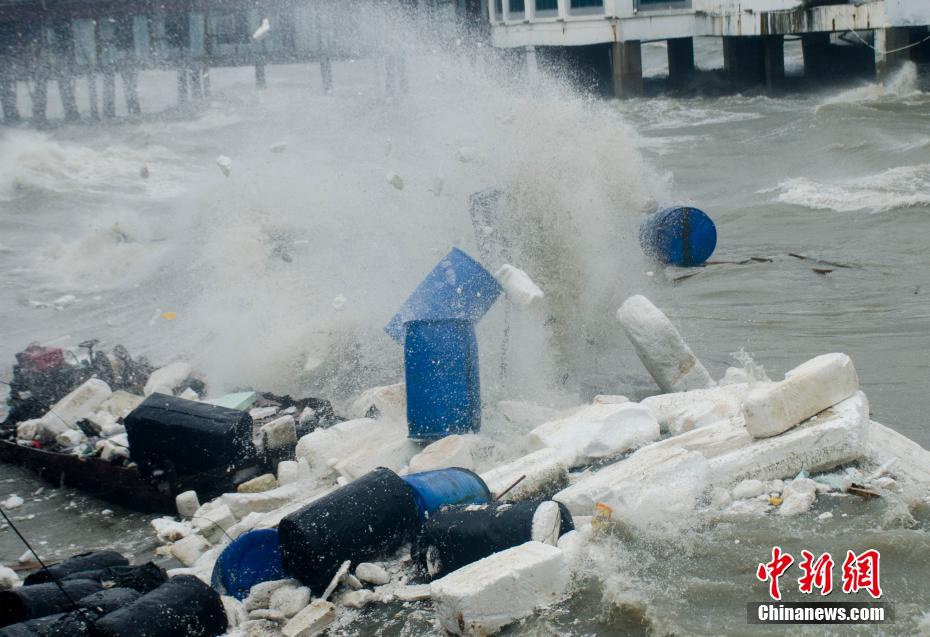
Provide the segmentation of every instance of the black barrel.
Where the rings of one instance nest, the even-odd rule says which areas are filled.
[[[445,507],[437,511],[425,522],[412,550],[412,556],[420,568],[432,578],[437,578],[461,567],[493,554],[532,540],[533,517],[542,501],[481,505],[461,505]],[[558,502],[561,519],[559,536],[574,529],[572,518],[567,508]]]
[[[224,634],[227,630],[227,617],[219,594],[194,576],[181,575],[172,578],[153,591],[140,597],[134,602],[104,616],[94,624],[94,634],[103,637],[212,637]]]
[[[100,583],[92,580],[78,579],[60,582],[61,588],[55,583],[47,583],[25,586],[17,589],[0,592],[0,627],[63,612],[73,610],[75,601],[99,591],[102,587]]]
[[[100,617],[97,613],[87,610],[79,610],[66,613],[60,613],[11,625],[0,629],[0,637],[86,637],[92,635],[93,622]]]
[[[279,538],[284,569],[318,594],[323,591],[345,559],[356,563],[376,558],[396,550],[412,535],[418,525],[418,510],[411,488],[395,473],[385,468],[378,468],[347,485],[283,518],[279,525]]]
[[[93,551],[76,555],[46,569],[42,569],[26,577],[24,581],[24,586],[52,582],[56,579],[61,579],[83,571],[98,570],[115,566],[125,566],[129,564],[129,560],[118,552],[109,550]]]
[[[98,616],[102,616],[117,610],[134,602],[141,597],[141,593],[130,588],[115,587],[99,591],[86,597],[78,601],[79,608],[90,610]]]
[[[91,579],[105,585],[131,589],[143,594],[155,589],[168,579],[165,570],[151,561],[142,565],[130,566],[113,566],[97,570],[77,572],[62,579],[65,581],[75,579]]]
[[[221,468],[235,471],[256,455],[252,440],[252,419],[246,412],[156,393],[147,398],[127,416],[124,422],[129,440],[130,460],[138,464],[140,473],[148,478],[156,469],[172,471],[178,475],[189,475]]]

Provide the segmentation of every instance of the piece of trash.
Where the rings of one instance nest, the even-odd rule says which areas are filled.
[[[773,506],[778,506],[782,504],[784,500],[779,496],[770,496],[768,499],[768,503]]]
[[[146,179],[150,176],[150,170],[148,166],[147,165],[143,165],[140,169],[140,176],[141,178]]]
[[[263,18],[260,25],[252,35],[252,40],[259,41],[266,37],[270,30],[270,23],[268,18]]]
[[[469,163],[475,160],[478,156],[478,152],[476,148],[468,146],[461,146],[457,151],[456,155],[458,160],[463,163]]]
[[[493,275],[511,300],[521,306],[528,306],[544,297],[544,293],[529,276],[526,272],[509,264],[505,264]]]
[[[640,225],[639,238],[642,250],[647,255],[663,263],[683,267],[690,267],[702,265],[713,253],[716,246],[717,236],[715,224],[706,213],[696,208],[688,206],[677,206],[658,211],[646,217]]]
[[[227,156],[221,155],[217,157],[216,162],[217,165],[225,176],[228,177],[231,173],[232,160]]]
[[[813,261],[819,264],[842,268],[853,268],[854,266],[847,264],[820,259],[803,255],[796,253],[788,253],[789,256],[802,260],[808,260]]]
[[[606,504],[597,502],[594,508],[594,514],[591,521],[592,528],[597,531],[603,531],[610,525],[613,512],[612,508]]]
[[[348,299],[342,294],[338,294],[332,301],[332,306],[335,310],[340,311],[343,309]]]
[[[819,268],[812,268],[812,271],[819,274],[824,275],[831,273],[835,270],[831,269]]]
[[[23,498],[19,496],[14,494],[3,500],[0,504],[4,509],[14,509],[22,506],[25,502]]]
[[[177,314],[174,312],[163,312],[160,316],[164,319],[169,321],[173,320],[177,318]]]
[[[881,497],[880,493],[874,490],[868,488],[861,484],[853,483],[847,488],[846,492],[858,496],[868,498]]]
[[[386,172],[386,181],[393,186],[396,190],[403,190],[404,186],[404,182],[402,178],[396,173],[392,171]]]
[[[283,153],[287,148],[287,143],[282,141],[283,142],[278,142],[273,144],[269,147],[269,151],[273,153]]]

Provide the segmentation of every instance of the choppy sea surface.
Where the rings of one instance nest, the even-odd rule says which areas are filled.
[[[716,378],[745,350],[774,378],[816,354],[841,350],[853,358],[875,419],[930,447],[930,94],[923,70],[910,65],[884,82],[802,90],[775,98],[757,95],[604,101],[572,90],[553,78],[527,83],[525,73],[430,43],[411,53],[409,95],[386,101],[383,69],[372,59],[337,62],[334,96],[323,95],[315,66],[269,66],[267,91],[256,92],[251,69],[213,70],[213,97],[191,111],[171,111],[175,79],[167,73],[145,72],[140,81],[145,116],[104,126],[70,125],[43,131],[0,127],[0,379],[8,380],[14,353],[33,341],[72,347],[86,338],[99,338],[107,350],[118,342],[158,363],[185,358],[204,374],[213,394],[246,386],[330,397],[337,405],[362,387],[401,379],[401,352],[379,329],[421,278],[453,244],[477,255],[482,228],[473,226],[466,200],[475,191],[496,187],[507,193],[507,204],[496,211],[496,252],[528,271],[547,293],[545,306],[521,312],[496,305],[479,327],[485,400],[515,398],[568,407],[602,392],[640,397],[656,391],[619,329],[613,314],[626,295],[643,293],[666,311]],[[646,536],[621,531],[600,543],[573,599],[510,629],[509,634],[834,634],[821,626],[772,630],[746,624],[746,602],[764,600],[765,590],[753,573],[775,543],[792,552],[880,548],[885,599],[895,604],[895,623],[860,634],[929,634],[930,513],[924,508],[909,511],[894,499],[819,498],[812,514],[797,518],[747,517]],[[59,558],[82,548],[113,546],[144,557],[155,548],[147,519],[2,465],[0,495],[20,494],[27,504],[11,513],[41,553]],[[689,271],[657,266],[641,256],[636,231],[640,218],[656,206],[681,201],[710,213],[718,228],[717,264]],[[435,634],[430,611],[392,607],[366,611],[344,634]],[[8,528],[0,532],[0,561],[10,564],[25,550]],[[698,42],[698,65],[720,66],[719,40]],[[664,74],[664,47],[644,47],[646,73]],[[788,46],[788,71],[798,72],[800,51]],[[233,159],[228,178],[214,162],[221,154]],[[389,170],[403,178],[402,190],[387,182]],[[505,321],[513,328],[505,350],[501,334]],[[787,599],[802,599],[789,582]]]

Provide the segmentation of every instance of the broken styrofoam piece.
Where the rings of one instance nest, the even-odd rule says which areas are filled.
[[[199,401],[199,395],[194,390],[189,387],[187,387],[180,393],[178,397],[188,400],[195,401]]]
[[[271,512],[284,506],[291,504],[313,492],[317,487],[316,481],[310,480],[286,484],[270,490],[254,493],[226,493],[219,497],[223,504],[228,507],[236,518],[241,519],[253,512],[264,513]]]
[[[338,600],[341,606],[356,609],[361,609],[377,599],[378,596],[372,591],[367,589],[360,589],[343,593]]]
[[[259,421],[274,416],[278,411],[278,407],[272,406],[265,407],[259,407],[250,409],[249,414],[253,421]]]
[[[644,528],[678,522],[687,519],[696,506],[707,485],[709,469],[708,462],[701,453],[673,446],[656,449],[644,448],[633,453],[630,457],[584,477],[555,495],[553,499],[567,506],[573,515],[592,515],[598,502],[613,509],[613,518]]]
[[[360,581],[376,585],[382,585],[390,582],[390,575],[384,568],[379,565],[371,563],[364,562],[357,565],[355,571],[355,575]]]
[[[399,586],[394,589],[394,595],[397,600],[401,602],[409,602],[424,601],[431,598],[430,588],[429,584],[423,584],[419,585],[403,585]]]
[[[234,540],[243,534],[256,528],[261,523],[264,518],[262,513],[254,512],[248,514],[226,531],[226,535],[230,540]]]
[[[659,424],[652,411],[636,403],[592,404],[565,418],[543,424],[533,430],[528,437],[528,444],[531,449],[551,448],[556,450],[560,458],[567,466],[572,467],[588,464],[593,460],[615,456],[659,438],[660,434]]]
[[[154,518],[150,523],[156,534],[158,541],[164,544],[172,543],[177,541],[194,533],[194,528],[188,521],[178,521],[170,517]]]
[[[252,37],[253,41],[259,41],[265,38],[271,29],[270,23],[268,18],[263,18],[261,22],[259,27],[253,32]]]
[[[1,502],[0,501],[0,505],[5,509],[13,509],[18,508],[24,504],[25,500],[21,497],[15,494],[13,494]]]
[[[561,509],[557,503],[553,501],[545,501],[539,505],[533,515],[531,527],[531,540],[554,546],[558,543],[562,521]]]
[[[544,298],[544,293],[533,281],[526,272],[509,264],[505,264],[493,275],[510,300],[520,306],[525,307]]]
[[[766,493],[766,486],[762,481],[754,479],[748,479],[742,481],[734,487],[731,493],[733,499],[744,499],[753,498]]]
[[[79,446],[87,441],[87,437],[84,432],[78,429],[70,429],[59,434],[55,440],[58,445],[64,448],[73,448]]]
[[[285,637],[313,637],[321,633],[335,618],[335,605],[330,602],[319,600],[315,600],[296,615],[283,627],[281,634]]]
[[[742,400],[749,391],[749,385],[743,384],[656,395],[643,399],[640,404],[652,410],[658,420],[662,430],[676,435],[725,420],[739,426],[743,426]]]
[[[406,423],[406,392],[404,383],[374,387],[366,390],[351,402],[347,409],[346,416],[353,419],[372,418],[378,418],[398,421]]]
[[[786,516],[791,516],[800,514],[809,510],[813,504],[816,498],[816,483],[809,478],[797,478],[787,483],[782,494],[783,501],[779,507],[778,511],[779,515]]]
[[[274,475],[269,473],[257,476],[237,486],[237,493],[260,493],[270,491],[277,488],[279,486],[277,479]]]
[[[386,442],[376,439],[370,441],[365,439],[356,441],[357,451],[335,464],[334,468],[340,476],[350,481],[357,479],[380,466],[396,472],[400,471],[421,448],[416,443],[407,437],[407,428],[402,426],[394,437]]]
[[[711,387],[715,385],[713,380],[666,315],[642,295],[635,295],[628,298],[618,310],[617,317],[641,361],[660,387],[665,392],[674,392]]]
[[[117,426],[116,417],[111,414],[107,411],[101,408],[101,409],[89,415],[84,419],[97,434],[102,434],[105,430],[112,431],[113,426]]]
[[[200,535],[193,534],[179,540],[172,545],[170,554],[187,567],[192,567],[199,559],[211,546],[209,542]]]
[[[570,575],[562,551],[554,546],[531,541],[489,556],[459,569],[430,584],[430,591],[437,617],[443,628],[457,635],[491,635],[510,623],[531,615],[536,609],[548,606],[560,600],[568,589]]]
[[[92,377],[54,404],[45,415],[40,418],[36,424],[35,436],[44,443],[52,442],[62,433],[75,428],[77,422],[85,418],[99,409],[101,404],[112,394],[110,387],[102,380]]]
[[[479,475],[495,498],[523,477],[515,486],[502,496],[501,500],[513,502],[531,498],[550,489],[557,488],[568,482],[568,473],[566,465],[560,459],[559,455],[554,449],[547,448],[536,451]]]
[[[524,401],[500,401],[497,406],[499,411],[507,422],[523,427],[534,427],[540,424],[555,420],[565,415],[559,410]]]
[[[295,419],[290,415],[286,415],[275,419],[263,425],[260,429],[264,443],[264,448],[268,450],[285,449],[293,446],[297,443],[296,426]]]
[[[250,589],[248,597],[244,601],[244,607],[246,611],[269,607],[271,601],[271,597],[274,592],[286,586],[299,587],[301,583],[296,580],[288,578],[264,581],[256,584]]]
[[[298,461],[286,460],[278,463],[277,472],[277,479],[280,485],[290,484],[301,480],[300,467]]]
[[[406,425],[402,423],[395,423],[367,418],[361,418],[342,422],[324,429],[317,429],[299,439],[295,452],[296,458],[306,460],[312,475],[317,478],[327,476],[334,472],[333,466],[341,459],[346,457],[357,451],[361,441],[384,444],[397,436],[399,430],[406,431]]]
[[[227,156],[223,155],[219,155],[215,161],[224,176],[229,177],[231,173],[232,160]]]
[[[20,585],[20,579],[16,572],[6,566],[0,566],[0,591],[10,590]]]
[[[871,420],[866,453],[867,458],[873,463],[882,467],[887,467],[886,471],[903,483],[905,488],[905,494],[915,488],[920,496],[925,496],[930,488],[930,452],[914,441],[886,426]]]
[[[114,417],[119,419],[123,418],[140,404],[145,398],[122,390],[113,391],[109,397],[100,404],[99,409],[105,411]]]
[[[464,435],[452,434],[428,445],[421,451],[410,459],[407,472],[411,473],[441,469],[452,467],[459,467],[474,470],[475,466],[472,451],[476,437],[472,435]]]
[[[269,608],[280,612],[283,617],[289,618],[295,615],[310,603],[311,595],[310,589],[304,586],[285,586],[276,590],[271,594]]]
[[[743,400],[743,413],[747,430],[755,438],[775,436],[795,426],[801,422],[853,395],[858,391],[859,383],[856,371],[850,358],[846,354],[834,353],[818,356],[787,372],[783,381],[752,389]]]
[[[175,499],[178,516],[188,518],[193,517],[200,507],[199,499],[195,490],[189,490],[177,495]]]
[[[793,477],[803,470],[812,472],[829,470],[839,465],[859,460],[866,454],[869,431],[869,416],[868,401],[862,391],[858,393],[803,423],[799,426],[778,436],[753,440],[750,444],[710,459],[711,481],[714,485],[724,486],[749,478],[761,480],[783,479]]]
[[[336,573],[319,599],[324,600],[328,600],[338,586],[350,576],[349,569],[351,566],[351,560],[345,560],[340,566]],[[358,588],[362,588],[360,582]],[[354,580],[354,576],[351,576]]]
[[[156,392],[173,395],[174,390],[182,384],[191,374],[191,367],[188,363],[182,362],[174,362],[158,369],[151,374],[144,387],[144,394],[146,397]]]
[[[112,462],[121,459],[128,459],[129,455],[129,450],[125,444],[118,444],[110,439],[98,440],[95,444],[95,450],[99,452],[101,459],[108,462]],[[113,439],[118,439],[126,434],[115,435]]]
[[[18,440],[27,441],[31,441],[36,437],[38,430],[38,425],[42,422],[42,418],[36,418],[22,421],[16,425],[16,435]]]
[[[229,507],[218,499],[204,504],[197,510],[193,518],[193,525],[212,543],[216,543],[224,536],[224,532],[235,524],[239,516],[235,516]]]

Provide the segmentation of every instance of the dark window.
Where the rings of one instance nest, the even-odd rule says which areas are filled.
[[[603,0],[571,0],[571,8],[574,9],[596,7],[603,7]]]
[[[510,0],[510,13],[525,13],[525,5],[524,0]]]
[[[497,16],[501,16],[503,12],[502,5],[502,0],[495,0],[495,13]]]
[[[536,0],[535,6],[537,11],[541,12],[546,11],[558,11],[558,0]]]
[[[236,13],[218,14],[213,14],[214,42],[217,44],[242,44],[248,42],[250,38],[248,27],[248,15],[244,12],[234,12]]]

